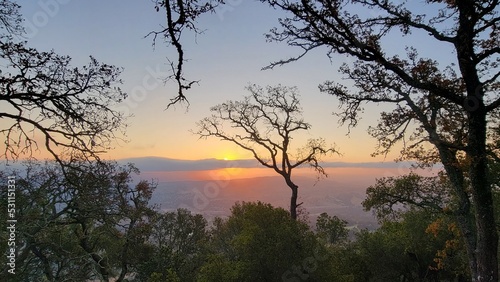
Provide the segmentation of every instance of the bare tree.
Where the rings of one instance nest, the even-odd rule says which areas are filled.
[[[121,82],[118,77],[121,72],[120,68],[101,63],[91,57],[88,65],[78,68],[70,65],[71,57],[58,55],[54,51],[44,52],[28,47],[26,42],[16,42],[13,35],[22,35],[23,30],[20,24],[22,18],[18,11],[19,6],[11,1],[3,0],[0,4],[0,29],[6,32],[0,35],[0,135],[3,135],[5,148],[2,156],[8,159],[17,159],[22,155],[32,156],[33,152],[40,149],[39,142],[43,142],[43,146],[60,164],[64,162],[64,155],[78,154],[87,158],[97,158],[99,153],[105,151],[116,136],[116,132],[122,133],[124,129],[124,115],[112,109],[114,105],[126,98],[126,94],[122,92],[118,86]]]
[[[270,67],[281,65],[300,59],[310,51],[319,47],[326,48],[329,56],[333,54],[346,54],[357,60],[351,65],[343,65],[341,72],[354,81],[357,91],[332,82],[325,82],[320,89],[338,98],[341,103],[340,121],[356,126],[365,103],[388,103],[394,106],[393,111],[382,112],[380,123],[369,132],[380,141],[380,153],[385,153],[397,143],[404,142],[403,158],[416,158],[426,163],[439,162],[443,164],[458,200],[455,211],[455,215],[466,245],[472,281],[498,281],[498,233],[495,221],[489,158],[498,161],[498,150],[489,150],[488,129],[498,128],[500,99],[499,95],[500,85],[500,31],[499,0],[474,1],[470,0],[451,1],[447,0],[425,1],[426,13],[415,12],[413,1],[361,0],[350,1],[336,0],[308,1],[262,0],[276,8],[288,12],[290,16],[280,19],[281,29],[273,29],[268,36],[269,41],[279,41],[300,48],[302,53],[298,56],[273,63]],[[455,57],[455,63],[442,66],[439,60],[421,56],[415,46],[406,46],[407,54],[391,54],[390,48],[395,45],[390,36],[410,37],[412,33],[427,36],[426,45],[436,49],[448,49]],[[429,151],[429,142],[433,148]]]
[[[292,136],[302,130],[307,130],[312,127],[301,118],[302,113],[297,92],[297,88],[278,85],[274,87],[268,86],[265,90],[261,87],[253,85],[246,88],[252,93],[241,101],[229,101],[211,108],[212,116],[205,118],[197,123],[198,127],[196,133],[201,138],[214,137],[231,142],[252,153],[254,158],[263,166],[272,169],[284,178],[285,182],[292,192],[290,203],[290,214],[293,219],[297,219],[297,209],[302,203],[297,204],[298,186],[292,181],[292,170],[307,163],[321,175],[326,175],[319,162],[321,156],[337,152],[333,147],[327,148],[323,139],[310,139],[305,146],[297,150],[296,154],[291,153],[292,148],[291,144]],[[229,126],[231,131],[224,130],[224,125]]]

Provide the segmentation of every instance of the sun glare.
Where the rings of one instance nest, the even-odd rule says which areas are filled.
[[[222,158],[225,161],[235,160],[237,159],[235,155],[230,153],[225,153]]]

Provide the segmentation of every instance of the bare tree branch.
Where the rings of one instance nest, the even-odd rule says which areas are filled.
[[[197,26],[196,20],[203,14],[214,12],[218,5],[223,4],[223,0],[208,0],[204,2],[185,0],[155,0],[155,8],[157,12],[164,8],[166,15],[166,27],[162,27],[159,31],[152,31],[145,36],[147,37],[152,36],[153,40],[153,46],[155,45],[158,35],[161,35],[167,43],[174,46],[177,53],[177,58],[175,62],[168,60],[172,70],[172,75],[166,78],[167,81],[171,79],[175,81],[177,85],[177,96],[171,99],[167,107],[168,108],[173,105],[184,102],[188,102],[185,92],[191,88],[197,81],[192,81],[185,78],[184,69],[184,64],[186,61],[184,53],[184,48],[181,41],[184,30],[193,31],[195,35],[203,32]]]

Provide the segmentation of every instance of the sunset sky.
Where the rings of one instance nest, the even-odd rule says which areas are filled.
[[[152,156],[191,160],[212,158],[223,159],[249,159],[252,155],[230,144],[213,139],[200,140],[188,130],[195,129],[197,121],[208,115],[210,107],[228,100],[238,100],[249,93],[244,89],[248,84],[297,86],[300,91],[305,120],[312,124],[312,129],[293,139],[298,144],[312,137],[322,137],[330,144],[335,144],[343,156],[332,156],[325,159],[330,161],[357,162],[384,161],[383,157],[371,158],[377,142],[366,133],[367,126],[375,125],[380,111],[384,109],[382,105],[374,105],[366,108],[364,120],[346,137],[347,127],[340,127],[332,113],[337,110],[338,103],[334,98],[319,92],[318,85],[326,80],[341,81],[337,69],[348,58],[336,57],[330,62],[324,49],[319,49],[298,62],[272,70],[261,71],[269,62],[295,55],[300,51],[281,44],[265,42],[264,33],[276,25],[279,13],[256,1],[231,1],[215,13],[203,16],[199,21],[199,25],[206,32],[196,37],[187,33],[183,39],[186,55],[189,60],[185,65],[187,79],[200,80],[199,84],[187,93],[191,106],[179,105],[165,110],[170,98],[174,97],[176,90],[174,83],[163,84],[162,78],[169,74],[167,57],[176,60],[173,48],[169,48],[160,40],[152,48],[152,38],[143,38],[148,32],[160,29],[166,18],[162,11],[156,13],[152,1],[122,0],[88,0],[84,1],[54,0],[50,1],[23,1],[21,10],[26,20],[28,44],[43,50],[54,49],[57,53],[72,56],[75,67],[87,64],[89,54],[103,62],[123,67],[122,88],[130,96],[118,109],[134,116],[128,120],[127,142],[118,142],[115,149],[109,152],[106,157],[112,159]],[[433,56],[446,56],[448,50],[432,50]],[[397,151],[384,160],[393,161]],[[394,44],[395,50],[405,48],[399,44]],[[350,81],[342,81],[348,86]],[[51,3],[48,7],[42,3]]]

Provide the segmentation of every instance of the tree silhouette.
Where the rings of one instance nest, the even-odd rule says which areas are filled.
[[[223,0],[192,1],[193,0],[154,0],[156,12],[165,9],[167,26],[163,26],[160,30],[150,32],[147,36],[153,36],[153,47],[156,43],[156,40],[159,35],[169,44],[175,47],[177,54],[177,60],[173,61],[168,59],[171,67],[172,73],[166,80],[172,79],[176,82],[178,91],[177,96],[171,99],[166,108],[181,102],[188,102],[185,91],[191,88],[193,84],[199,82],[186,79],[184,72],[184,64],[186,60],[184,54],[184,48],[181,40],[184,31],[188,30],[200,35],[202,31],[197,27],[196,22],[200,15],[210,12],[213,13],[218,5],[223,3]]]
[[[132,165],[120,166],[116,163],[104,161],[87,164],[88,160],[81,160],[82,164],[76,163],[65,168],[54,162],[48,162],[43,165],[39,162],[28,162],[22,172],[14,171],[0,171],[0,177],[15,176],[16,182],[16,220],[23,223],[16,227],[16,241],[18,253],[16,259],[16,277],[8,272],[3,257],[0,277],[0,281],[74,281],[89,280],[108,281],[113,278],[117,281],[122,281],[150,256],[147,241],[150,235],[151,220],[157,213],[149,203],[156,186],[155,182],[141,181],[134,185],[132,177],[140,172]],[[6,222],[1,222],[2,227],[0,244],[6,247]],[[0,196],[7,197],[7,184],[0,184]],[[8,207],[5,200],[0,206],[3,210]]]
[[[327,82],[320,86],[321,90],[338,98],[341,104],[340,121],[353,127],[357,124],[364,105],[368,103],[388,103],[394,106],[392,111],[382,113],[379,124],[368,132],[380,141],[378,153],[387,153],[398,142],[404,143],[402,158],[418,159],[427,164],[437,162],[442,162],[459,202],[455,214],[466,245],[472,281],[498,281],[498,233],[495,223],[491,181],[488,158],[498,161],[498,150],[489,150],[488,129],[498,128],[500,99],[499,94],[500,60],[499,1],[450,1],[444,0],[426,1],[426,14],[414,12],[411,1],[358,0],[354,1],[305,1],[265,0],[274,7],[288,12],[291,16],[280,19],[281,29],[273,29],[268,36],[269,41],[285,42],[289,45],[301,48],[302,52],[299,56],[271,63],[270,68],[297,60],[318,47],[326,48],[329,56],[333,54],[343,54],[353,57],[356,61],[351,65],[342,65],[341,72],[354,82],[357,92],[332,82]],[[392,55],[390,48],[394,46],[392,36],[410,37],[412,33],[427,36],[426,45],[450,50],[455,56],[455,62],[441,67],[438,60],[421,56],[415,46],[406,46],[406,59],[399,54]]]
[[[246,88],[252,93],[241,101],[229,101],[211,108],[212,116],[205,118],[198,123],[198,128],[195,133],[201,138],[214,137],[231,142],[252,153],[253,157],[263,166],[272,169],[284,178],[285,182],[292,192],[290,203],[290,214],[293,219],[297,219],[297,208],[301,203],[297,205],[298,187],[292,180],[292,170],[307,163],[316,170],[319,174],[326,175],[319,162],[321,156],[331,153],[337,152],[333,147],[327,148],[323,139],[310,139],[304,147],[298,150],[297,154],[291,154],[291,146],[292,136],[302,130],[309,130],[312,127],[301,118],[302,109],[300,105],[296,87],[287,87],[279,85],[274,87],[269,86],[264,89],[255,85]],[[231,126],[231,131],[224,131],[224,125]]]
[[[22,18],[18,11],[19,6],[6,0],[0,3],[0,28],[5,32],[0,34],[0,134],[5,137],[3,156],[9,159],[17,159],[22,155],[27,154],[29,158],[33,152],[40,149],[38,142],[42,142],[46,150],[60,163],[64,162],[63,156],[76,154],[88,158],[96,158],[97,154],[109,148],[111,140],[117,137],[115,133],[124,130],[124,115],[112,109],[114,105],[127,97],[117,86],[121,83],[118,77],[122,69],[102,63],[91,57],[89,64],[80,68],[71,67],[71,57],[58,55],[54,51],[44,52],[28,47],[26,42],[15,42],[14,35],[23,35],[23,30],[20,25]]]

